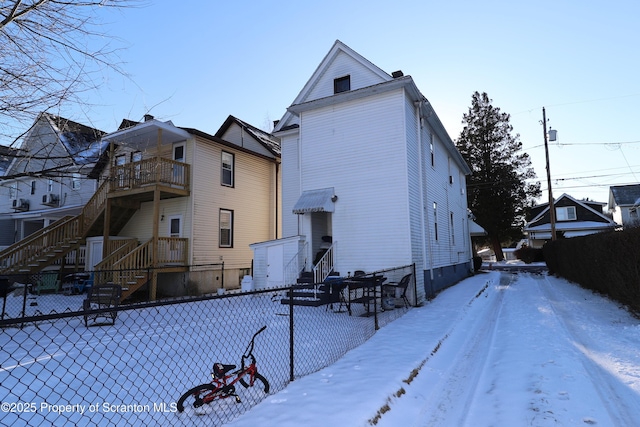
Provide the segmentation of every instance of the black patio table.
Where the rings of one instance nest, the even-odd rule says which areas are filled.
[[[342,282],[345,287],[348,295],[346,303],[349,315],[352,315],[351,304],[354,303],[361,303],[365,306],[366,312],[361,316],[368,317],[377,312],[377,296],[381,295],[381,286],[387,279],[385,276],[357,276],[345,278]],[[357,290],[362,290],[361,296],[357,296]],[[355,298],[352,298],[352,292],[353,290],[356,294]]]

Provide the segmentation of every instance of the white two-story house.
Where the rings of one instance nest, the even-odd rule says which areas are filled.
[[[96,190],[96,180],[87,177],[101,153],[101,143],[100,139],[104,132],[64,118],[47,113],[41,113],[28,130],[17,148],[5,153],[3,179],[0,185],[0,247],[8,246],[68,215],[77,215]]]
[[[411,264],[416,265],[416,301],[423,301],[425,297],[467,276],[472,268],[466,193],[466,177],[471,171],[457,150],[428,100],[421,94],[412,78],[398,71],[390,75],[341,42],[337,40],[272,132],[282,140],[282,206],[284,251],[275,250],[276,241],[254,245],[255,250],[267,245],[271,250],[257,251],[254,260],[254,282],[259,286],[277,286],[278,281],[285,285],[291,282],[288,271],[297,269],[318,270],[318,252],[331,259],[325,265],[344,276],[357,270],[369,272]],[[274,262],[263,257],[272,256],[283,272],[274,272]],[[328,270],[315,279],[322,280]]]

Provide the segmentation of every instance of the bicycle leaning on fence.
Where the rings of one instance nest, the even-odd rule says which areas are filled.
[[[234,397],[237,404],[242,401],[236,392],[236,385],[238,382],[245,388],[257,388],[261,394],[264,392],[264,396],[269,393],[270,386],[266,378],[258,373],[255,356],[253,354],[255,337],[265,330],[267,326],[262,326],[253,336],[244,353],[241,358],[241,364],[240,369],[233,371],[237,365],[228,364],[224,364],[217,362],[213,364],[212,377],[212,382],[199,385],[189,390],[181,396],[177,403],[177,411],[182,413],[185,409],[185,403],[187,408],[199,408],[216,400]]]

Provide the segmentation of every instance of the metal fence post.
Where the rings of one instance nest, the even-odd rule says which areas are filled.
[[[293,296],[294,288],[292,284],[289,289],[289,320],[290,338],[289,342],[290,350],[290,381],[293,382],[294,380],[294,311]]]

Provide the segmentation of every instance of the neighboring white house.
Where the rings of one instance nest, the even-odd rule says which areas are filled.
[[[632,184],[634,185],[614,186],[610,186],[609,201],[609,209],[613,216],[613,219],[616,223],[624,228],[640,225],[640,184]]]
[[[412,78],[399,71],[389,75],[341,42],[337,40],[272,132],[282,140],[282,207],[284,250],[277,250],[278,241],[253,245],[254,249],[269,249],[275,262],[286,267],[277,279],[286,285],[303,269],[311,270],[319,259],[318,253],[324,253],[321,280],[331,269],[344,276],[357,270],[370,272],[416,263],[417,301],[423,301],[425,296],[454,283],[470,273],[472,257],[466,195],[466,177],[470,171],[427,99],[419,91]],[[275,269],[267,250],[259,250],[254,257],[254,281],[265,286],[268,268]],[[296,248],[303,249],[295,255]]]
[[[615,229],[615,223],[602,212],[606,203],[584,200],[577,200],[566,194],[564,194],[554,201],[555,215],[556,220],[555,224],[556,236],[567,238],[587,235],[605,231],[609,231]],[[548,202],[531,208],[530,219],[523,231],[527,234],[530,246],[534,248],[541,248],[545,242],[551,239],[551,225]]]
[[[96,189],[96,180],[87,177],[102,151],[100,139],[104,132],[61,117],[46,113],[41,113],[22,139],[20,146],[9,155],[4,154],[2,173],[5,178],[0,185],[0,246],[8,246],[43,228],[65,216],[79,214],[83,206],[93,195]]]

